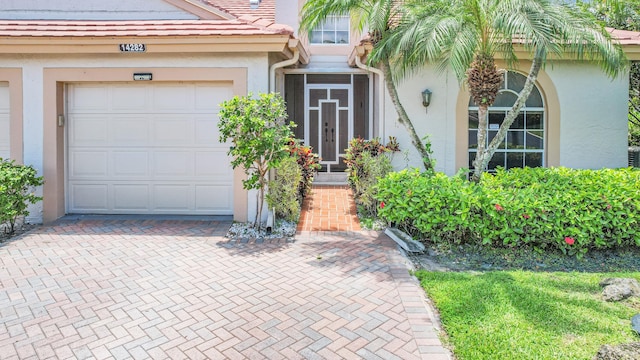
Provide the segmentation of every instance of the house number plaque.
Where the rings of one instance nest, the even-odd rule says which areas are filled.
[[[121,52],[145,52],[146,50],[146,45],[144,44],[119,44],[119,48]]]

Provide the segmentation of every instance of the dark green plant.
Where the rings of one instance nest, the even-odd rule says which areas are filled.
[[[346,152],[344,161],[347,166],[348,180],[349,185],[355,190],[355,183],[361,178],[365,177],[366,175],[363,168],[362,154],[366,152],[370,154],[372,158],[384,154],[400,151],[399,146],[395,137],[390,137],[387,146],[380,142],[380,139],[376,138],[368,140],[359,137],[353,139],[349,142],[349,146]]]
[[[363,152],[360,161],[362,171],[361,176],[355,179],[353,183],[354,194],[358,194],[356,200],[359,212],[366,216],[377,217],[378,203],[376,198],[377,190],[376,186],[380,178],[384,177],[393,170],[390,158],[384,155],[377,156],[373,156],[368,152]]]
[[[348,182],[353,191],[360,215],[376,217],[377,213],[377,201],[375,197],[377,190],[376,185],[379,179],[385,176],[393,170],[389,154],[400,151],[398,143],[394,137],[390,137],[387,145],[382,144],[379,139],[375,138],[370,140],[366,140],[361,138],[355,138],[350,141],[345,157],[345,162],[347,166],[348,178]]]
[[[313,180],[318,170],[321,168],[320,161],[318,154],[312,152],[312,148],[309,146],[302,145],[299,140],[293,140],[290,144],[290,152],[297,160],[298,165],[300,166],[302,178],[298,187],[298,193],[300,201],[310,193]]]
[[[479,184],[468,182],[458,177],[450,178],[443,174],[426,175],[415,171],[404,171],[390,174],[379,181],[377,199],[382,205],[377,212],[381,218],[410,232],[417,237],[426,238],[434,242],[464,242],[487,245],[512,247],[526,245],[542,250],[555,248],[569,254],[581,255],[592,249],[627,247],[640,247],[640,169],[629,169],[575,170],[564,168],[525,168],[506,171],[499,169],[495,175],[484,174]]]
[[[42,177],[37,176],[37,172],[32,166],[18,165],[12,160],[4,160],[0,159],[0,224],[8,224],[5,232],[10,234],[15,231],[15,225],[18,218],[29,214],[27,209],[29,204],[34,204],[43,198],[34,194],[35,187],[41,186],[44,182]]]
[[[220,131],[220,142],[232,141],[228,154],[233,157],[231,164],[233,168],[242,167],[248,177],[243,182],[243,187],[248,190],[257,189],[257,206],[254,227],[261,229],[262,212],[267,182],[267,177],[269,170],[275,168],[283,159],[288,158],[290,154],[289,145],[293,138],[293,133],[291,129],[295,124],[286,122],[287,115],[284,101],[280,95],[275,93],[259,94],[258,99],[252,98],[252,94],[241,97],[237,96],[230,100],[223,102],[220,109],[218,127]]]
[[[292,222],[297,222],[299,216],[301,203],[299,196],[299,185],[303,182],[302,175],[302,170],[299,165],[296,157],[292,156],[281,161],[275,169],[275,173],[274,180],[269,181],[266,197],[267,203],[271,209],[275,209],[276,216]]]

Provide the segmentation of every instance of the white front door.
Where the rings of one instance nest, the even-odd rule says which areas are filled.
[[[227,153],[229,145],[218,143],[218,104],[234,96],[228,83],[91,83],[69,84],[67,94],[67,158],[67,213],[150,214],[200,214],[231,215],[233,210],[233,173]]]

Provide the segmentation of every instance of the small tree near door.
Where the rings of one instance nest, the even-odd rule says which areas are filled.
[[[291,128],[295,124],[286,122],[287,116],[284,100],[279,94],[273,93],[259,95],[258,99],[252,98],[252,94],[241,97],[237,96],[221,104],[218,126],[220,133],[219,140],[224,143],[231,139],[231,145],[228,153],[233,158],[231,164],[234,169],[241,165],[248,179],[243,180],[243,188],[247,190],[257,189],[257,207],[254,228],[261,229],[262,211],[268,179],[268,171],[275,167],[285,158],[290,156],[289,144],[294,137]]]

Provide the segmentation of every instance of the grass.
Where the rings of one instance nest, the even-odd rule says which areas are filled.
[[[599,282],[605,277],[632,277],[640,280],[640,273],[594,273],[560,272],[504,271],[480,272],[428,272],[420,269],[416,274],[427,293],[439,310],[444,329],[448,335],[448,342],[458,360],[501,359],[592,359],[601,345],[640,341],[629,325],[631,317],[640,312],[640,300],[636,299],[617,303],[608,303],[601,299]]]

